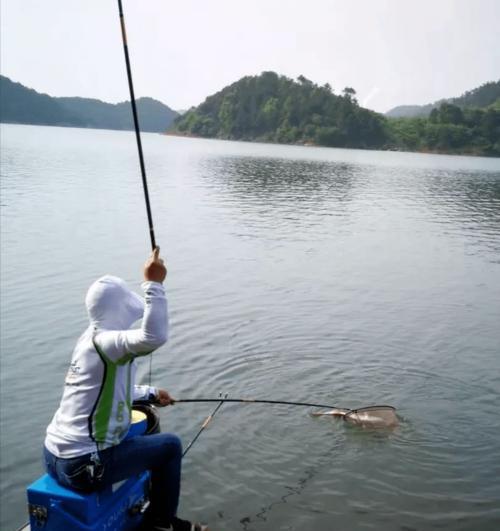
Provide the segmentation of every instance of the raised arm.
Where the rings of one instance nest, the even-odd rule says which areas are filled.
[[[165,343],[168,337],[168,314],[167,301],[163,285],[167,272],[164,262],[159,256],[159,249],[157,247],[144,266],[144,281],[142,285],[144,292],[144,311],[141,328],[130,330],[103,331],[96,336],[96,344],[105,356],[115,363],[125,362],[132,357],[147,355]]]

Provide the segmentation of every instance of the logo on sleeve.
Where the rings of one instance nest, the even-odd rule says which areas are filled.
[[[75,381],[80,373],[81,369],[81,367],[79,366],[77,361],[73,361],[70,365],[68,371],[66,375],[65,384],[68,385],[79,385]]]

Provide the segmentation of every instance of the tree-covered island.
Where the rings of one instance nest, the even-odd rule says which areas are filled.
[[[300,75],[296,80],[270,72],[264,72],[258,76],[247,76],[209,97],[201,104],[177,118],[168,132],[174,134],[212,138],[338,147],[483,155],[490,156],[500,156],[500,81],[487,84],[467,93],[467,105],[462,107],[454,103],[444,102],[433,108],[428,117],[390,118],[362,107],[358,104],[354,89],[347,87],[337,95],[329,84],[320,86]],[[484,106],[486,88],[488,92],[488,105]]]

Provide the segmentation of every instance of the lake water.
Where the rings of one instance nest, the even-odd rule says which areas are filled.
[[[392,432],[362,430],[328,418],[310,418],[308,408],[225,404],[184,460],[181,516],[209,521],[213,531],[340,530],[500,530],[500,159],[282,146],[177,138],[145,133],[143,139],[157,239],[169,263],[168,290],[172,326],[170,343],[153,356],[153,381],[179,398],[219,396],[310,401],[349,407],[388,402],[398,408],[402,424]],[[105,272],[121,276],[138,289],[149,242],[134,136],[129,132],[1,125],[1,503],[1,528],[7,531],[26,521],[25,487],[42,472],[41,451],[45,427],[56,409],[74,342],[87,323],[83,301],[88,284]],[[175,431],[187,443],[213,408],[210,404],[182,404],[161,410],[162,429]],[[140,379],[147,382],[148,364],[140,366]]]

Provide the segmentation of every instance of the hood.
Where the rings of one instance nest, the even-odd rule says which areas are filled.
[[[134,322],[142,318],[145,306],[144,299],[129,289],[124,280],[110,275],[107,275],[100,278],[91,285],[87,293],[85,302],[91,325],[97,328],[112,330],[118,330],[129,329]]]

